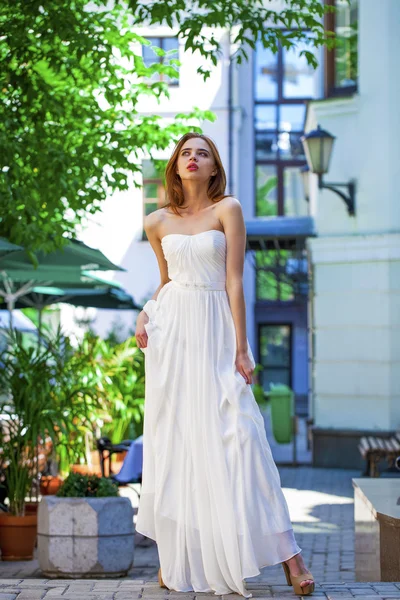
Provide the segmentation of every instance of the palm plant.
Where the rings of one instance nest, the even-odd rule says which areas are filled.
[[[126,438],[135,438],[143,432],[144,397],[145,379],[143,354],[137,346],[135,338],[131,337],[121,343],[115,343],[111,340],[104,340],[89,330],[77,346],[68,348],[64,353],[65,359],[60,362],[60,373],[56,376],[57,382],[66,382],[63,386],[58,385],[57,397],[64,406],[71,401],[66,395],[71,393],[78,371],[80,375],[80,380],[96,394],[86,395],[84,406],[80,414],[74,414],[74,431],[60,432],[56,453],[61,472],[67,472],[73,457],[75,462],[85,462],[89,461],[87,439],[107,435],[115,444]]]
[[[107,386],[106,402],[108,418],[104,423],[101,432],[110,438],[113,443],[117,443],[126,438],[134,439],[143,433],[144,408],[145,376],[143,354],[138,347],[133,336],[119,344],[113,345],[106,341],[101,342],[101,358],[107,370],[107,377],[105,381]]]
[[[6,347],[0,355],[0,447],[2,451],[2,461],[5,467],[10,513],[19,517],[24,515],[25,499],[38,472],[38,445],[50,436],[54,447],[65,444],[67,453],[73,453],[75,449],[73,444],[68,443],[73,437],[76,422],[90,423],[91,409],[98,404],[96,372],[92,379],[83,377],[78,362],[74,364],[73,353],[68,342],[59,329],[52,337],[46,336],[43,344],[39,347],[26,344],[20,332],[11,329],[8,333]]]

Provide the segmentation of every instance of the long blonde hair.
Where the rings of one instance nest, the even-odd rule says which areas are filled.
[[[184,203],[184,197],[183,193],[182,182],[179,176],[176,172],[176,166],[180,150],[187,140],[194,138],[200,138],[206,141],[210,147],[214,158],[217,171],[216,176],[211,176],[207,192],[208,198],[214,202],[220,201],[226,196],[225,192],[226,184],[226,174],[217,148],[214,142],[207,135],[194,132],[185,134],[178,142],[171,157],[168,162],[165,170],[166,192],[166,199],[167,203],[163,208],[171,208],[175,214],[180,215],[179,210]]]

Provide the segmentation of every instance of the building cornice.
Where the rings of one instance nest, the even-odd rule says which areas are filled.
[[[309,238],[308,244],[313,264],[328,264],[381,261],[400,261],[400,234],[397,233],[389,234],[371,235],[345,236],[325,238]]]
[[[316,122],[318,123],[321,119],[341,116],[347,114],[358,114],[360,107],[360,97],[358,93],[350,97],[334,98],[329,98],[318,100],[312,100],[308,102],[307,111],[307,115],[305,129],[307,131],[314,128]]]

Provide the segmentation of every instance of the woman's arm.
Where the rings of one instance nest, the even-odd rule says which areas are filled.
[[[144,217],[144,228],[149,242],[153,249],[157,259],[160,273],[160,278],[161,282],[152,297],[152,299],[157,299],[158,293],[165,284],[170,281],[168,274],[168,266],[162,248],[161,241],[159,237],[159,227],[160,219],[158,215],[158,210]]]
[[[156,300],[161,289],[169,280],[167,263],[164,256],[158,232],[159,219],[156,211],[145,217],[144,224],[144,228],[148,239],[155,253],[158,263],[160,274],[160,278],[161,282],[157,288],[151,299],[152,300]],[[147,347],[147,334],[144,326],[148,321],[148,317],[144,309],[142,310],[137,317],[135,335],[138,347],[142,348]]]
[[[230,197],[224,199],[221,204],[220,220],[224,228],[227,242],[226,275],[226,287],[236,332],[236,367],[248,383],[252,383],[253,364],[248,354],[246,324],[246,311],[243,284],[243,276],[246,241],[246,231],[241,204],[237,199]]]

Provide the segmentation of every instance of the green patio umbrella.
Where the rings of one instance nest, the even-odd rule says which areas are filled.
[[[7,269],[3,271],[0,259],[0,284],[2,279],[9,279],[17,284],[22,284],[25,282],[31,282],[30,287],[45,286],[47,287],[52,286],[61,288],[92,287],[93,282],[91,280],[94,273],[75,267],[60,266],[44,267],[40,266],[36,269],[29,270],[25,269]],[[99,287],[104,286],[99,279]],[[94,272],[99,274],[99,271]]]
[[[81,286],[87,278],[86,270],[111,270],[126,271],[108,260],[103,253],[76,240],[70,240],[64,248],[47,254],[39,251],[34,254],[37,265],[33,264],[28,253],[24,250],[8,253],[0,257],[0,293],[3,297],[11,314],[16,302],[19,297],[27,295],[35,285],[43,285],[48,286],[53,285],[71,288]]]
[[[110,288],[107,290],[82,290],[83,293],[70,297],[66,302],[75,306],[90,307],[102,309],[133,310],[141,310],[142,307],[137,305],[132,297],[124,290],[116,288]]]
[[[42,326],[42,315],[45,307],[62,302],[76,306],[83,306],[95,308],[102,308],[124,310],[141,310],[141,307],[137,305],[133,299],[122,287],[118,282],[110,281],[92,273],[90,274],[84,271],[80,280],[77,285],[72,287],[71,282],[66,281],[63,286],[56,287],[52,286],[36,286],[26,287],[24,291],[14,301],[13,308],[27,308],[28,306],[37,310],[39,319],[38,328],[40,342]],[[0,308],[9,308],[7,301],[0,304]]]
[[[23,248],[10,242],[6,239],[2,237],[0,237],[0,258],[4,256],[8,255],[12,252],[17,252],[15,251],[23,250]]]
[[[141,310],[141,307],[136,304],[131,296],[123,290],[121,284],[103,278],[97,274],[90,273],[83,271],[80,280],[77,284],[73,284],[69,281],[65,281],[64,284],[57,287],[51,286],[34,286],[28,287],[15,299],[13,308],[23,308],[30,307],[35,308],[38,312],[39,321],[38,325],[39,339],[42,327],[42,314],[45,307],[54,304],[62,302],[76,306],[112,309],[137,310]],[[0,307],[5,308],[8,306],[6,301]]]
[[[14,281],[27,281],[31,280],[56,283],[68,280],[75,281],[80,271],[111,270],[125,271],[126,270],[114,264],[100,251],[75,240],[71,240],[64,248],[47,254],[40,252],[33,253],[37,262],[37,267],[33,264],[27,252],[23,249],[0,257],[0,271],[6,271],[8,277]]]
[[[40,312],[47,306],[61,302],[77,306],[110,309],[135,310],[141,310],[141,306],[138,306],[130,295],[117,284],[104,286],[98,286],[96,280],[93,279],[93,287],[71,288],[62,288],[54,287],[36,286],[27,294],[19,298],[15,304],[15,308],[25,308],[28,306],[35,308]],[[5,308],[5,304],[0,304],[0,308]]]
[[[66,300],[58,300],[61,302],[65,302],[74,306],[90,307],[94,308],[105,309],[130,310],[141,310],[141,306],[137,305],[132,297],[125,290],[117,288],[107,288],[109,289],[79,290],[75,290],[75,295],[71,294],[74,290],[66,290]]]

